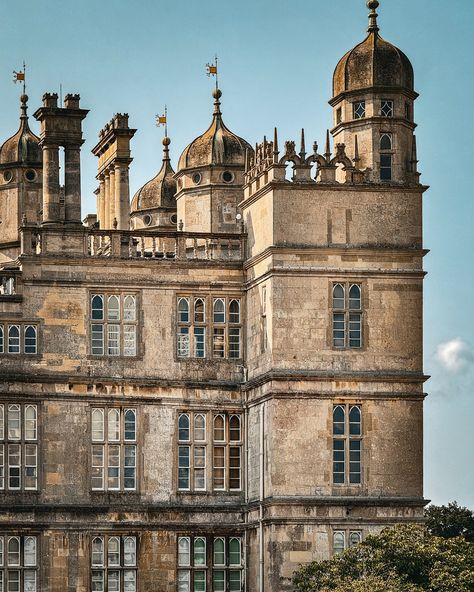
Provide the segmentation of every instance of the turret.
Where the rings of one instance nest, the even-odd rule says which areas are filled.
[[[414,89],[414,75],[412,65],[405,54],[380,36],[377,21],[378,0],[369,0],[366,5],[370,8],[368,34],[364,41],[345,54],[336,67],[333,79],[333,97],[330,102],[334,112],[334,127],[332,131],[335,143],[344,143],[350,152],[355,152],[356,142],[360,169],[371,169],[370,179],[376,183],[413,184],[419,181],[413,154],[416,149],[414,135],[414,102],[418,95]]]

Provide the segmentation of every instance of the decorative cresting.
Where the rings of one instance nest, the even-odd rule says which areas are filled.
[[[378,15],[376,10],[379,6],[378,0],[369,0],[367,5],[370,10],[369,19],[368,35],[363,41],[344,55],[336,67],[333,78],[333,97],[335,98],[341,94],[363,89],[374,88],[394,88],[403,89],[414,92],[414,75],[413,68],[407,56],[399,49],[382,38],[379,34],[377,19]]]
[[[15,135],[5,141],[0,150],[0,165],[24,164],[34,166],[42,164],[42,150],[40,146],[40,139],[30,130],[28,122],[27,109],[28,95],[22,94],[20,98],[21,105],[20,110],[20,126]]]
[[[245,181],[249,185],[256,181],[259,187],[271,181],[281,181],[297,183],[336,183],[336,177],[338,165],[342,165],[342,169],[346,183],[361,183],[368,182],[370,175],[370,171],[361,171],[357,166],[359,159],[357,137],[355,138],[354,157],[351,161],[346,152],[345,144],[336,144],[334,156],[331,151],[329,130],[327,131],[325,153],[323,154],[318,153],[318,143],[314,142],[312,148],[313,152],[307,156],[304,129],[301,130],[300,150],[297,154],[295,141],[286,141],[284,155],[280,157],[277,128],[275,128],[273,141],[269,141],[264,137],[263,142],[256,145],[255,156],[247,156],[245,171]],[[293,163],[293,176],[290,182],[285,179],[286,168],[288,162]],[[316,162],[316,174],[312,178],[312,169]],[[263,176],[263,184],[261,180]]]
[[[251,146],[242,138],[235,134],[226,127],[223,121],[220,106],[221,90],[216,89],[213,91],[214,103],[214,110],[212,123],[206,131],[187,146],[181,155],[178,166],[178,172],[186,169],[207,166],[211,165],[240,166],[244,165],[246,151],[253,152]]]
[[[131,215],[141,212],[160,209],[176,211],[176,204],[175,197],[177,189],[177,185],[174,176],[175,173],[170,162],[169,147],[171,141],[169,137],[165,136],[162,141],[163,145],[163,157],[161,169],[154,178],[149,181],[135,193],[131,205]]]

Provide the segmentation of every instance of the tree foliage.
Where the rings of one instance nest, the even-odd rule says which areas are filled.
[[[474,592],[474,545],[461,537],[447,539],[431,535],[424,527],[413,525],[403,525],[383,530],[379,535],[368,536],[362,543],[327,561],[315,562],[301,567],[294,575],[293,582],[297,592]]]
[[[467,541],[474,542],[474,515],[472,511],[465,507],[459,506],[455,500],[446,506],[429,505],[424,514],[427,519],[426,525],[429,532],[433,535],[448,538],[463,536]]]

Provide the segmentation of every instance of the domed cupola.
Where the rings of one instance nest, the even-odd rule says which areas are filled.
[[[246,141],[229,130],[225,125],[222,119],[222,114],[220,108],[220,100],[222,93],[218,88],[213,92],[214,102],[214,109],[213,120],[209,128],[186,147],[179,160],[178,171],[205,166],[214,165],[245,166],[245,151],[253,152],[252,147]]]
[[[171,141],[166,135],[163,139],[163,159],[161,168],[157,175],[137,191],[132,200],[131,207],[131,219],[133,228],[148,227],[170,227],[175,228],[177,223],[176,210],[176,201],[175,197],[177,188],[176,180],[174,178],[175,173],[170,163],[169,148]]]
[[[351,154],[358,152],[358,167],[367,170],[366,177],[376,183],[391,184],[413,184],[419,181],[416,166],[416,140],[413,133],[416,127],[414,120],[414,102],[418,96],[414,89],[414,71],[409,59],[403,52],[380,36],[377,20],[377,9],[380,4],[378,0],[368,0],[367,5],[370,10],[368,35],[362,42],[344,55],[337,65],[333,77],[333,98],[329,101],[334,110],[334,126],[332,130],[335,143],[345,144]]]
[[[377,0],[368,1],[368,7],[372,9],[369,20],[368,36],[354,48],[345,54],[336,67],[333,78],[333,96],[336,97],[341,94],[369,88],[396,89],[402,89],[414,92],[414,77],[413,68],[408,58],[400,49],[383,39],[379,34],[376,9],[380,5]]]
[[[224,124],[220,107],[221,91],[217,88],[213,91],[214,103],[213,119],[209,128],[186,147],[179,160],[178,171],[175,177],[177,181],[177,210],[178,220],[183,222],[183,230],[201,232],[240,232],[237,214],[237,206],[243,199],[244,170],[247,154],[250,159],[255,154],[249,143],[229,130]]]
[[[27,112],[27,106],[28,96],[24,93],[21,97],[21,104],[20,127],[16,134],[4,142],[0,149],[0,165],[22,165],[37,166],[42,164],[42,150],[39,144],[40,139],[29,128]]]

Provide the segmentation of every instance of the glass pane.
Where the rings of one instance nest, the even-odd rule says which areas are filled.
[[[115,409],[110,409],[108,412],[108,441],[119,441],[120,437],[120,414],[119,410]]]
[[[241,543],[240,539],[236,538],[231,538],[229,542],[229,565],[241,565]]]
[[[344,309],[345,307],[345,294],[344,287],[340,284],[336,284],[333,289],[333,308],[336,309]]]
[[[120,355],[120,325],[108,324],[107,329],[108,348],[107,349],[108,355]]]
[[[125,413],[125,422],[124,420],[125,432],[124,437],[126,441],[135,441],[136,437],[136,414],[135,410],[128,409]]]
[[[108,570],[108,592],[119,592],[120,588],[119,583],[119,572],[115,570]]]
[[[24,453],[25,462],[24,473],[24,485],[25,489],[31,490],[35,490],[37,487],[37,444],[25,444]]]
[[[10,570],[7,572],[8,582],[8,592],[19,592],[20,590],[20,572],[17,570]]]
[[[178,337],[177,335],[178,340],[177,344],[178,348],[178,354],[177,352],[178,357],[190,357],[190,350],[189,327],[179,327],[178,330]]]
[[[178,422],[179,434],[179,441],[190,441],[190,420],[188,414],[180,414]]]
[[[344,440],[333,440],[333,482],[336,484],[344,484],[345,480],[345,444]]]
[[[124,325],[123,330],[123,350],[124,356],[137,356],[137,348],[136,331],[137,329],[135,325]]]
[[[239,359],[241,356],[240,348],[241,338],[240,339],[241,332],[240,328],[229,328],[229,359]]]
[[[229,322],[232,324],[239,324],[240,322],[240,301],[235,299],[234,299],[230,301],[229,308]]]
[[[91,351],[93,355],[104,355],[104,325],[94,324],[91,327]]]
[[[124,299],[124,321],[136,321],[136,302],[135,297],[131,295],[127,295]]]
[[[91,485],[93,490],[100,490],[104,488],[104,446],[96,445],[92,447],[92,455],[91,478]]]
[[[26,354],[37,354],[37,332],[36,327],[32,326],[25,327],[24,340],[24,350]]]
[[[15,444],[10,444],[8,447],[8,485],[10,489],[20,489],[21,483],[20,471],[21,463],[21,449],[20,445]]]
[[[104,565],[104,545],[102,537],[95,537],[92,542],[92,566],[96,566],[100,567]]]
[[[333,435],[344,435],[345,431],[345,411],[343,406],[337,405],[339,406],[334,407],[333,414]]]
[[[102,571],[92,571],[92,592],[103,592],[104,590],[104,572]]]
[[[20,566],[20,539],[17,537],[10,537],[8,540],[8,551],[7,562],[8,566]]]
[[[205,358],[205,327],[194,327],[194,357],[199,358]]]
[[[190,592],[190,571],[188,570],[178,570],[178,592]]]
[[[236,446],[229,447],[229,488],[232,490],[240,490],[241,486],[241,448]]]
[[[124,571],[124,592],[136,592],[136,574],[135,570],[126,570],[128,571]]]
[[[231,571],[229,575],[229,591],[232,592],[240,592],[241,590],[241,572],[239,571]]]
[[[20,330],[19,326],[14,325],[9,327],[8,334],[8,353],[20,353]]]
[[[361,310],[361,289],[359,285],[354,284],[350,287],[349,296],[349,308],[355,310]]]
[[[205,539],[201,538],[196,538],[194,541],[194,566],[202,566],[206,564],[206,548]]]
[[[380,149],[383,150],[391,150],[392,148],[392,138],[390,134],[382,134],[380,138]]]
[[[334,534],[333,545],[333,550],[335,554],[339,554],[343,552],[345,547],[345,533],[343,532],[335,532]]]
[[[349,414],[349,425],[350,429],[349,431],[350,435],[361,435],[361,414],[360,407],[356,406],[351,406]]]
[[[118,297],[114,295],[108,297],[108,320],[112,321],[116,321],[120,320],[120,301]]]
[[[193,592],[205,592],[206,588],[206,572],[204,571],[203,571],[198,570],[194,571],[194,588]]]
[[[91,303],[91,318],[94,320],[104,320],[104,313],[103,296],[99,295],[93,295]]]
[[[4,430],[4,408],[3,404],[0,404],[0,440],[4,440],[5,431]]]
[[[178,485],[179,489],[189,489],[190,485],[190,446],[180,446],[178,451],[179,455],[178,480]]]
[[[213,332],[213,358],[225,358],[225,328],[214,327]]]
[[[104,441],[104,414],[102,409],[92,409],[92,441]]]
[[[225,421],[224,416],[220,415],[216,415],[214,418],[214,432],[213,436],[215,441],[225,441]]]
[[[135,537],[126,537],[124,540],[124,566],[128,567],[131,566],[131,567],[136,566],[136,541]]]
[[[108,445],[108,489],[114,490],[118,490],[120,487],[120,446],[116,445]]]
[[[185,298],[180,298],[178,301],[178,321],[188,323],[189,321],[189,300]]]
[[[8,405],[8,438],[11,440],[19,440],[21,437],[21,420],[20,405]]]
[[[213,309],[213,322],[216,323],[224,323],[225,321],[225,304],[224,300],[219,298],[214,300]]]
[[[36,567],[36,537],[26,537],[24,540],[24,563],[25,567]]]
[[[213,592],[225,592],[225,572],[221,570],[214,570],[213,575]]]
[[[124,488],[128,490],[134,490],[136,487],[136,447],[128,445],[124,447]]]
[[[108,567],[115,567],[120,566],[120,543],[118,537],[110,537],[108,541]]]
[[[225,449],[222,445],[218,447],[214,447],[214,455],[213,478],[213,488],[216,490],[221,490],[225,489]]]
[[[196,298],[194,302],[194,322],[197,323],[204,323],[205,321],[205,309],[204,300],[201,298]]]
[[[229,437],[231,442],[237,442],[241,440],[240,420],[240,416],[236,415],[232,415],[229,420]]]
[[[213,565],[225,565],[225,542],[223,538],[214,538],[214,542]]]
[[[178,565],[183,566],[190,566],[190,539],[187,537],[178,537]]]
[[[196,414],[194,418],[194,439],[197,441],[205,441],[206,437],[206,429],[205,416],[201,414]]]
[[[25,409],[25,440],[36,440],[37,434],[37,412],[36,407],[32,405],[28,405]]]
[[[352,531],[349,538],[350,540],[350,545],[351,547],[355,546],[361,542],[361,533],[357,531]]]

